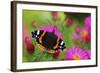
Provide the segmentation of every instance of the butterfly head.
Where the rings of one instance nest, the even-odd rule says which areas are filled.
[[[40,31],[38,30],[33,31],[35,32],[31,32],[32,34],[32,38],[37,39],[39,38]]]

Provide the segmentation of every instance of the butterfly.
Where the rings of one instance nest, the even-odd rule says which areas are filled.
[[[42,46],[42,50],[43,48],[48,51],[49,51],[53,50],[51,51],[54,52],[57,50],[64,50],[66,48],[65,45],[64,40],[63,42],[62,38],[55,34],[55,31],[57,31],[53,28],[52,32],[47,31],[46,29],[44,30],[39,30],[41,29],[36,30],[33,32],[32,30],[31,34],[32,32],[32,38],[34,38],[39,45]],[[50,25],[50,27],[51,27],[51,26]]]

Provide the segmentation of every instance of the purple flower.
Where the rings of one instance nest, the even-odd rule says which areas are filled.
[[[42,30],[49,32],[54,32],[55,35],[62,39],[62,36],[60,30],[56,27],[58,26],[52,25],[45,25],[47,26],[42,26],[39,28],[37,29]]]
[[[91,50],[84,50],[86,51],[88,55],[88,59],[91,59]]]
[[[91,16],[87,16],[84,21],[85,27],[86,29],[90,30],[91,28]]]
[[[79,38],[79,34],[77,34],[76,32],[72,34],[72,38],[75,40],[78,40]]]
[[[82,60],[89,59],[89,55],[88,57],[89,54],[84,50],[78,47],[72,47],[74,48],[69,48],[66,52],[66,59],[69,60]]]
[[[72,34],[72,38],[75,40],[81,40],[79,41],[90,43],[91,39],[91,34],[89,30],[85,28],[84,28],[79,31],[81,32],[75,32]]]

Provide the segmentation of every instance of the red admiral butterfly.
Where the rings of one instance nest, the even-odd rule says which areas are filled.
[[[32,39],[33,37],[36,41],[36,43],[37,41],[40,47],[41,45],[41,48],[45,50],[50,52],[51,54],[51,50],[53,54],[56,50],[62,50],[66,48],[65,45],[64,41],[61,39],[63,38],[61,38],[55,34],[55,32],[54,28],[52,32],[49,32],[45,30],[36,30],[33,32],[32,33]]]

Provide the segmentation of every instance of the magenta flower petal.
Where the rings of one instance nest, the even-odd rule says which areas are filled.
[[[86,51],[88,55],[88,59],[91,59],[91,50],[84,50]]]
[[[73,53],[72,49],[68,49],[68,51],[66,51],[66,57],[68,60],[72,60],[73,54]]]
[[[87,16],[84,21],[85,27],[86,29],[90,30],[91,26],[91,16]]]
[[[60,30],[54,25],[45,25],[47,26],[42,26],[39,28],[37,29],[42,30],[49,32],[54,32],[55,35],[62,39],[62,36]]]
[[[82,60],[87,59],[88,59],[88,54],[83,50],[84,51],[80,53],[81,57]]]

